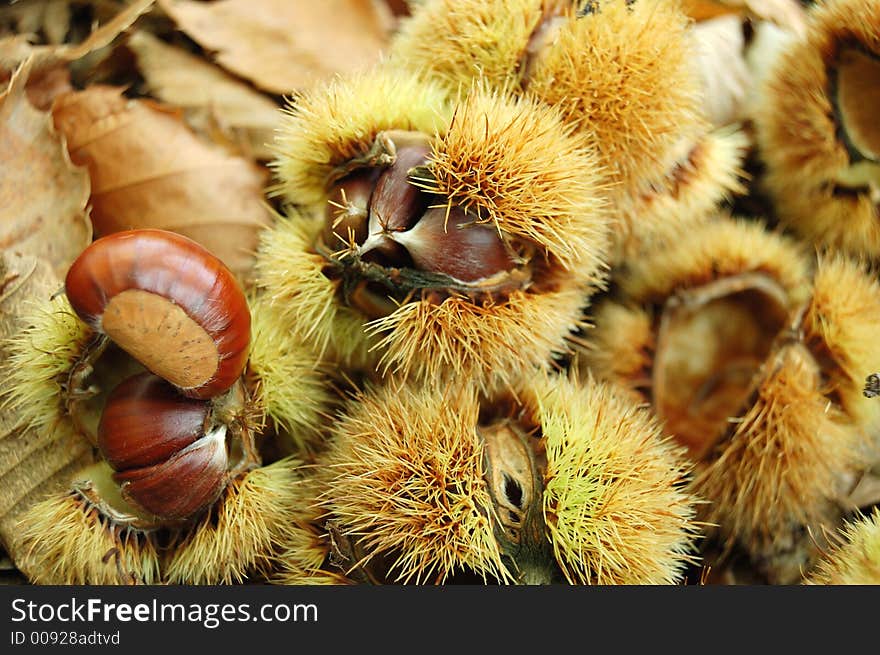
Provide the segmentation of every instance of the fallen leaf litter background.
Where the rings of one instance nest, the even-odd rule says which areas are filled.
[[[21,0],[0,7],[0,243],[4,260],[0,285],[0,338],[18,330],[13,309],[35,294],[51,294],[75,257],[96,237],[135,227],[165,228],[189,236],[219,256],[247,286],[252,279],[253,255],[261,229],[271,225],[283,208],[273,191],[272,144],[290,94],[381,61],[399,22],[419,3],[387,0],[217,0],[210,2],[190,0]],[[747,133],[752,85],[765,55],[755,35],[776,30],[796,36],[804,33],[806,1],[693,0],[681,3],[694,19],[706,113],[716,127],[745,122]],[[61,481],[87,457],[77,439],[44,442],[33,429],[20,434],[12,416],[0,414],[0,529],[10,536],[22,507]],[[729,202],[731,211],[775,225],[772,204],[751,184]],[[851,500],[862,508],[876,502],[880,481],[867,474]],[[26,583],[7,554],[0,561],[4,583]],[[744,162],[748,180],[761,176],[760,164],[751,152]],[[751,581],[727,571],[719,581]]]

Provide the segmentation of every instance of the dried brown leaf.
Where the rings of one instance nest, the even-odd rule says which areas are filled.
[[[30,65],[31,73],[27,81],[26,86],[28,97],[34,107],[41,110],[47,110],[55,96],[62,92],[71,90],[70,72],[66,62],[34,71],[33,60]],[[8,81],[15,69],[33,53],[33,48],[26,34],[0,39],[0,88]]]
[[[389,39],[395,21],[387,5],[377,0],[222,0],[210,3],[196,2],[190,0],[158,0],[159,4],[181,29],[206,49],[216,52],[216,59],[221,66],[253,82],[259,87],[277,94],[287,94],[339,73],[370,65],[378,61]]]
[[[59,274],[63,275],[74,259],[91,242],[92,230],[86,210],[90,189],[87,171],[71,163],[63,141],[55,131],[49,114],[35,109],[28,100],[25,89],[29,73],[29,63],[20,67],[12,77],[6,90],[0,93],[0,184],[0,249],[35,254],[47,259]]]
[[[31,43],[29,35],[25,34],[18,34],[0,38],[0,76],[4,75],[8,76],[12,70],[13,71],[33,53],[34,47]]]
[[[18,35],[0,40],[0,69],[10,70],[27,58],[31,57],[34,70],[41,70],[55,67],[63,63],[72,62],[109,45],[123,32],[127,29],[143,14],[151,8],[156,0],[134,0],[112,19],[97,28],[83,41],[77,44],[42,45],[38,46],[30,45],[26,35]]]
[[[0,8],[0,32],[9,32],[27,34],[35,34],[41,31],[51,43],[60,43],[66,33],[69,26],[69,0],[14,0],[9,6]]]
[[[52,106],[56,127],[66,136],[72,161],[87,165],[92,183],[92,218],[97,236],[127,229],[153,227],[179,232],[199,242],[218,256],[244,281],[248,281],[259,230],[270,222],[272,216],[264,202],[264,188],[268,175],[267,170],[243,158],[231,156],[221,148],[200,139],[184,124],[178,112],[154,102],[125,98],[120,87],[97,85],[60,96]]]
[[[240,143],[243,152],[259,159],[268,159],[274,156],[270,146],[282,115],[276,102],[229,74],[221,68],[180,48],[168,44],[147,32],[137,31],[128,38],[127,45],[135,54],[139,68],[146,82],[148,92],[165,102],[187,110],[189,123],[205,131],[215,125],[234,143]]]
[[[52,68],[48,68],[31,75],[26,86],[26,93],[31,104],[39,110],[48,112],[54,100],[57,96],[72,90],[70,70],[67,66],[62,65]]]
[[[92,445],[83,437],[68,431],[46,434],[21,429],[14,413],[0,410],[0,542],[16,564],[22,555],[18,537],[18,522],[22,515],[46,496],[66,488],[73,473],[94,460]],[[48,298],[61,287],[60,279],[53,271],[49,263],[37,257],[0,250],[0,379],[9,379],[3,370],[3,364],[7,359],[4,342],[24,326],[22,315],[31,300],[41,298]]]

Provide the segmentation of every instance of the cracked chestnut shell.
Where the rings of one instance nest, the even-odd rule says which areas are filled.
[[[228,455],[225,438],[226,426],[213,424],[210,401],[184,397],[166,381],[151,373],[147,372],[126,378],[109,395],[98,428],[98,448],[114,471],[113,478],[119,484],[123,498],[133,505],[162,520],[183,520],[193,516],[214,502],[227,484]]]
[[[75,312],[96,331],[106,335],[148,369],[177,387],[183,394],[195,398],[211,398],[228,389],[240,376],[247,361],[250,336],[250,315],[244,292],[231,271],[215,256],[199,244],[181,235],[164,230],[141,229],[115,233],[97,240],[84,250],[71,266],[65,279],[65,292]]]

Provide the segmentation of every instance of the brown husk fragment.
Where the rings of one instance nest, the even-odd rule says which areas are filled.
[[[681,443],[687,445],[693,458],[699,461],[725,433],[728,417],[736,415],[752,391],[756,374],[769,354],[779,333],[786,327],[789,319],[785,290],[769,276],[756,273],[745,273],[740,275],[722,278],[708,284],[676,294],[668,299],[660,319],[652,383],[654,403],[658,415]]]

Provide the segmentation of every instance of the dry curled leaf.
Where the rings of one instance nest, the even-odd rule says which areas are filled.
[[[207,50],[214,51],[220,65],[266,90],[278,94],[287,94],[339,73],[370,65],[379,60],[395,22],[387,5],[376,0],[222,0],[209,3],[186,0],[159,0],[159,4],[181,29]]]
[[[41,31],[49,43],[58,44],[62,42],[67,33],[70,22],[70,0],[18,0],[9,6],[0,9],[0,33],[9,30],[15,33],[24,34],[34,34]]]
[[[259,159],[270,159],[273,155],[270,145],[282,115],[276,103],[215,65],[182,49],[168,44],[148,32],[137,31],[128,38],[127,45],[134,53],[148,92],[163,101],[186,110],[189,123],[208,133],[215,124],[230,141],[239,145],[242,152]]]
[[[21,429],[14,413],[5,408],[0,414],[0,543],[17,564],[22,555],[17,524],[23,514],[46,496],[66,488],[73,473],[94,460],[93,447],[84,437],[69,431],[43,434],[31,429]],[[24,327],[22,315],[32,300],[48,298],[61,287],[60,279],[47,262],[37,257],[0,250],[0,380],[9,379],[2,367],[8,356],[4,343],[10,336]]]
[[[35,46],[28,43],[27,35],[19,34],[0,40],[0,71],[12,69],[27,58],[31,59],[34,70],[41,70],[55,67],[61,64],[75,61],[93,52],[109,45],[123,32],[131,26],[137,19],[151,8],[156,0],[134,0],[113,18],[92,31],[86,39],[77,44],[65,43]],[[56,32],[60,31],[61,27],[55,27]],[[58,38],[57,34],[49,38]],[[53,21],[58,22],[57,16]]]
[[[20,67],[12,77],[6,90],[0,93],[0,228],[0,249],[38,255],[49,261],[57,273],[63,275],[71,263],[92,239],[92,229],[86,209],[90,188],[88,173],[71,162],[63,141],[55,131],[49,114],[37,110],[30,104],[25,89],[29,73],[29,63]]]
[[[178,113],[151,101],[127,99],[118,87],[97,85],[60,96],[53,106],[55,125],[65,135],[72,160],[87,166],[92,182],[92,221],[98,236],[133,228],[159,228],[174,231],[194,239],[216,254],[244,281],[248,281],[259,230],[270,222],[271,216],[264,202],[264,188],[268,175],[266,170],[243,158],[231,156],[223,149],[201,140],[184,123]]]

